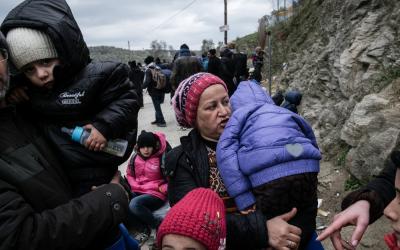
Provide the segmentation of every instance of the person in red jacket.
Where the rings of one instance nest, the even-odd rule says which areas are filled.
[[[137,142],[137,153],[132,156],[126,172],[128,183],[130,184],[133,197],[129,205],[131,220],[135,227],[139,232],[135,237],[141,246],[149,238],[152,228],[157,229],[161,222],[158,218],[153,215],[153,212],[163,206],[166,202],[167,188],[167,182],[163,175],[161,168],[162,159],[167,147],[167,142],[164,134],[160,132],[147,132],[143,130],[139,136]]]

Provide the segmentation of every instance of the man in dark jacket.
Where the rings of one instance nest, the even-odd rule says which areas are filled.
[[[150,56],[147,56],[144,61],[146,65],[145,75],[144,77],[143,88],[147,88],[149,94],[152,100],[155,111],[155,120],[150,124],[155,125],[159,127],[166,127],[166,123],[162,112],[161,105],[164,101],[165,95],[164,91],[156,88],[155,87],[157,83],[156,82],[153,78],[152,70],[155,70],[157,66],[154,61],[154,57]]]
[[[234,81],[237,86],[240,82],[243,81],[247,80],[248,76],[247,63],[247,55],[243,53],[240,52],[237,48],[235,43],[234,42],[230,42],[229,44],[228,42],[228,47],[233,54],[232,57],[233,63],[235,66],[234,77]]]
[[[207,72],[217,76],[220,77],[221,77],[221,61],[216,55],[216,49],[210,49],[208,55],[209,59]]]
[[[172,90],[174,91],[177,88],[181,81],[199,72],[203,71],[201,60],[195,56],[192,56],[189,47],[185,44],[180,45],[180,50],[178,55],[176,59],[173,63],[172,72],[170,81],[171,81]]]
[[[234,83],[235,65],[233,59],[233,53],[227,48],[221,48],[221,53],[220,51],[221,57],[221,64],[220,77],[225,83],[227,85],[228,91],[229,96],[232,96],[235,91],[237,87],[238,86]]]
[[[4,37],[0,32],[0,219],[0,249],[103,249],[112,244],[119,236],[118,224],[127,216],[128,200],[125,191],[119,183],[119,175],[115,175],[110,184],[103,185],[81,197],[73,199],[67,178],[64,173],[46,141],[36,131],[29,120],[24,120],[12,106],[6,106],[5,95],[9,85],[9,77],[7,61],[8,55]]]

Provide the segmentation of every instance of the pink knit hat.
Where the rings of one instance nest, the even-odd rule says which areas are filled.
[[[197,188],[190,192],[169,211],[159,228],[157,234],[157,243],[159,248],[161,249],[163,237],[168,234],[175,234],[189,237],[196,240],[204,245],[208,250],[214,250],[225,249],[226,230],[225,211],[224,204],[222,200],[215,192],[210,189],[202,188]]]
[[[218,77],[212,74],[201,72],[203,73],[198,73],[187,78],[181,82],[175,92],[175,94],[172,99],[172,103],[174,108],[177,121],[179,124],[181,126],[189,128],[193,127],[196,119],[197,111],[198,106],[200,97],[204,90],[212,85],[217,84],[222,84],[227,91],[226,84]]]

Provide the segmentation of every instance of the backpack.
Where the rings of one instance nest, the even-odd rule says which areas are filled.
[[[155,89],[162,90],[166,87],[167,80],[165,75],[164,75],[162,71],[159,67],[154,67],[156,68],[149,68],[151,72],[153,81],[157,84],[154,87]]]
[[[161,69],[161,72],[165,75],[166,79],[166,84],[164,88],[162,89],[164,93],[170,93],[172,89],[170,78],[170,77],[172,73],[173,72],[169,69]]]

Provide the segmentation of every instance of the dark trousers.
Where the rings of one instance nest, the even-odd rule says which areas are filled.
[[[161,105],[164,101],[164,95],[152,95],[151,97],[152,101],[155,111],[155,121],[158,123],[165,123],[165,120],[161,109]]]
[[[294,207],[298,208],[297,214],[287,223],[289,223],[302,229],[301,240],[298,250],[302,250],[305,249],[315,231],[316,227],[317,203],[317,183],[318,185],[317,173],[305,173],[284,177],[267,183],[253,189],[253,192],[257,201],[257,209],[261,210],[268,220],[274,217],[290,211]]]
[[[157,228],[161,222],[153,215],[154,211],[160,208],[164,205],[165,201],[153,195],[145,194],[132,193],[133,197],[129,204],[129,224],[141,232],[145,228],[152,228],[157,229]]]

